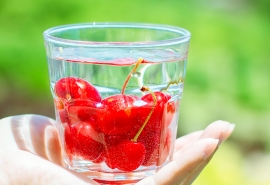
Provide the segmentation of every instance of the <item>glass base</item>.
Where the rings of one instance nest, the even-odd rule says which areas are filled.
[[[113,173],[95,172],[90,171],[88,172],[79,172],[82,174],[89,177],[90,178],[101,184],[121,184],[130,185],[134,184],[143,179],[149,176],[151,176],[155,174],[156,172],[156,170],[146,171],[148,172],[142,171],[126,173]]]
[[[90,166],[87,165],[87,163],[80,163],[71,167],[72,166],[67,166],[68,168],[92,179],[101,184],[107,185],[108,184],[119,184],[132,185],[145,178],[154,175],[160,168],[168,163],[167,161],[164,165],[158,167],[154,166],[145,167],[141,167],[135,171],[131,172],[124,172],[117,170],[109,170],[104,169],[104,166],[103,167],[104,170],[100,171],[100,165],[93,166],[92,162],[91,169],[90,171]]]

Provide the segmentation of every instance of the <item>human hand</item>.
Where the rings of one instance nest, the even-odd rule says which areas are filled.
[[[99,184],[79,173],[67,169],[63,167],[60,142],[58,134],[56,129],[54,120],[40,115],[22,115],[5,118],[0,120],[0,185],[19,184],[36,185],[55,184],[59,185],[63,184],[67,185]],[[223,121],[216,121],[208,126],[205,130],[192,133],[177,139],[176,141],[173,161],[168,164],[161,169],[154,175],[144,179],[137,183],[137,185],[189,185],[194,181],[210,160],[218,148],[218,146],[230,136],[235,126]]]

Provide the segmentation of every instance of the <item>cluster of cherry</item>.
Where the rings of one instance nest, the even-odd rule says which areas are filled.
[[[172,131],[169,127],[175,113],[176,106],[174,101],[170,101],[171,95],[161,92],[149,92],[140,98],[133,95],[118,94],[102,99],[100,94],[95,87],[88,82],[80,78],[72,77],[66,77],[57,81],[54,88],[55,96],[55,103],[60,121],[61,120],[64,130],[64,141],[65,151],[70,160],[75,156],[97,163],[105,162],[108,167],[112,169],[118,168],[120,170],[128,172],[135,170],[142,165],[147,166],[155,165],[158,166],[164,163],[170,151],[172,135]]]

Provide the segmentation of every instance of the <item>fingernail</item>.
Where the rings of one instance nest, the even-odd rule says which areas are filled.
[[[218,146],[219,145],[228,138],[234,129],[235,125],[235,124],[230,123],[226,121],[222,121],[227,123],[223,130],[222,131],[219,138],[219,142]]]
[[[229,130],[230,126],[230,122],[226,121],[221,121],[221,123],[225,125],[222,130],[222,132],[227,132]]]
[[[230,135],[233,131],[235,127],[235,124],[231,123],[230,123],[228,132]]]
[[[203,156],[204,160],[207,160],[215,150],[217,148],[219,141],[219,139],[211,139],[213,140],[209,142],[206,147],[203,153]]]

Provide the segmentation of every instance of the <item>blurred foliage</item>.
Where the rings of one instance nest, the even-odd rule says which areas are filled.
[[[180,121],[178,134],[182,135],[203,128],[211,122],[218,119],[227,120],[236,124],[236,130],[228,142],[223,145],[213,160],[194,184],[199,185],[235,185],[263,185],[270,184],[270,178],[264,173],[270,170],[270,132],[270,60],[270,35],[270,0],[192,0],[188,1],[170,0],[165,1],[147,0],[127,1],[113,0],[88,0],[66,1],[41,0],[37,1],[29,0],[0,0],[0,118],[17,114],[34,113],[54,117],[53,101],[50,93],[45,53],[42,32],[51,27],[65,24],[85,22],[141,22],[166,24],[184,27],[192,33],[184,95],[181,106]]]

